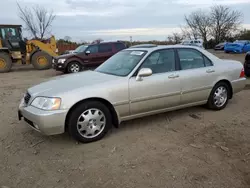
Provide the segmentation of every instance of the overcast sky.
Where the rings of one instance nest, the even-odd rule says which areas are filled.
[[[168,34],[170,34],[179,30],[180,25],[184,25],[184,16],[195,10],[200,9],[209,10],[209,7],[216,4],[220,4],[229,6],[233,9],[241,11],[244,15],[243,22],[243,26],[250,29],[250,0],[39,0],[18,0],[22,6],[32,6],[38,3],[43,6],[49,9],[52,9],[56,15],[56,19],[53,23],[52,33],[58,38],[64,38],[64,36],[69,36],[76,41],[89,41],[98,38],[102,38],[105,40],[129,40],[129,36],[133,36],[133,40],[165,40]],[[0,23],[5,24],[23,24],[17,15],[17,11],[16,0],[1,0],[1,10]]]

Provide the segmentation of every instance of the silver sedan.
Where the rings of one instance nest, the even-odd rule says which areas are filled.
[[[19,119],[23,119],[34,129],[44,134],[49,135],[61,134],[67,131],[77,140],[85,143],[100,140],[111,129],[113,124],[116,128],[123,121],[150,115],[197,105],[202,105],[206,104],[208,108],[215,110],[219,110],[223,109],[234,95],[245,87],[246,78],[245,80],[243,65],[239,62],[231,60],[223,60],[200,48],[179,45],[169,46],[157,46],[153,45],[140,48],[129,48],[120,52],[113,56],[95,70],[57,77],[47,82],[35,86],[28,89],[21,102],[18,113]]]

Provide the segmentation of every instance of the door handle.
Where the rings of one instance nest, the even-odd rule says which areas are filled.
[[[173,74],[171,75],[169,75],[168,78],[175,79],[173,78],[178,78],[179,76],[180,75]]]
[[[208,73],[212,73],[216,71],[213,69],[209,69],[205,71]]]

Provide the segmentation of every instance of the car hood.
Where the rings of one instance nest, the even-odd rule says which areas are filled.
[[[57,56],[56,59],[62,59],[62,58],[66,59],[71,57],[75,55],[73,54],[62,54],[64,55]]]
[[[105,74],[93,71],[86,71],[84,72],[76,73],[69,75],[65,75],[56,77],[48,81],[32,87],[28,89],[28,92],[33,96],[44,96],[55,97],[60,96],[60,94],[68,92],[76,89],[89,87],[93,87],[94,85],[103,84],[103,83],[117,81],[117,79],[122,78],[117,76]]]
[[[218,44],[214,47],[222,47],[226,44]]]
[[[67,54],[61,55],[55,58],[58,59],[68,59],[72,57],[77,57],[81,54],[82,59],[83,58],[87,57],[85,54],[81,53],[71,53],[72,54]]]
[[[235,48],[239,47],[243,47],[245,45],[243,43],[239,43],[233,42],[235,43],[228,43],[227,42],[226,47],[237,47]]]

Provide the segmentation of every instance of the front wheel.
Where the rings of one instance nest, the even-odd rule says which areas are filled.
[[[77,73],[81,71],[82,69],[82,67],[80,63],[76,62],[72,62],[68,64],[70,65],[67,66],[67,72],[70,73]]]
[[[9,71],[11,70],[12,65],[12,61],[9,54],[4,52],[0,52],[0,73],[10,72]]]
[[[52,57],[48,54],[42,51],[37,51],[37,53],[36,51],[32,57],[31,61],[35,69],[39,70],[43,70],[50,69],[52,66]]]
[[[71,136],[75,139],[80,142],[87,143],[96,141],[102,139],[111,127],[112,123],[111,116],[109,109],[103,104],[97,101],[89,101],[83,103],[75,108],[72,112],[69,118],[68,125],[68,129]]]
[[[230,90],[228,84],[227,84],[223,82],[220,82],[216,84],[212,90],[208,100],[207,105],[210,109],[216,110],[220,110],[226,107],[227,104],[229,99]]]
[[[244,68],[245,75],[246,77],[250,77],[250,67],[247,67],[247,63],[245,63]],[[250,64],[249,62],[248,64]]]

